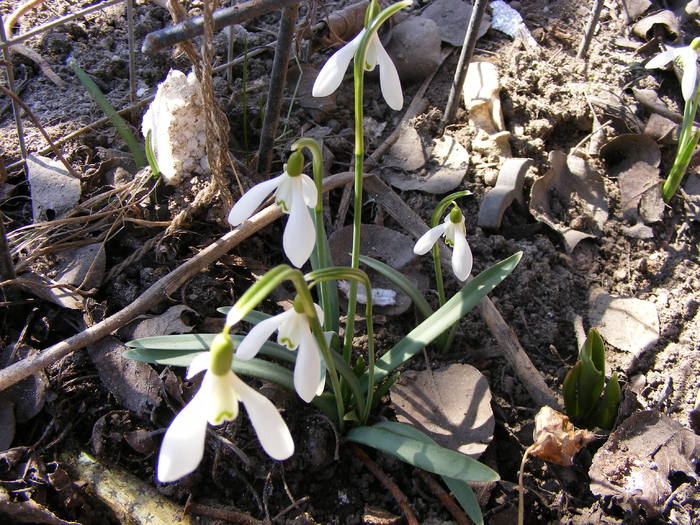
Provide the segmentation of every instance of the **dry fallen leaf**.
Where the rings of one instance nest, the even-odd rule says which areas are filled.
[[[534,444],[529,448],[529,453],[545,461],[563,466],[572,466],[575,455],[596,436],[588,430],[575,428],[567,416],[545,405],[535,417],[535,429],[533,433]]]
[[[492,440],[494,427],[494,419],[491,407],[491,395],[486,378],[473,366],[465,364],[454,364],[441,369],[416,372],[412,371],[404,372],[397,383],[391,389],[391,399],[399,421],[411,425],[427,434],[442,446],[478,458]]]
[[[532,159],[516,158],[511,158],[504,161],[498,175],[495,187],[487,192],[480,205],[478,219],[478,225],[483,228],[496,229],[500,228],[503,215],[514,200],[524,205],[523,187],[526,173],[533,162]]]
[[[417,190],[437,194],[445,194],[455,189],[462,181],[467,172],[469,164],[469,154],[465,148],[450,135],[446,134],[432,142],[430,161],[426,168],[410,173],[389,169],[383,170],[385,178],[390,184],[402,190]]]
[[[602,177],[592,167],[585,159],[572,155],[566,155],[563,151],[554,150],[549,154],[550,170],[533,184],[531,191],[530,211],[537,220],[550,226],[562,236],[567,252],[571,253],[581,240],[598,235],[608,217],[608,205]],[[592,233],[587,233],[578,229],[585,228]],[[571,213],[576,213],[576,216],[570,216]]]
[[[80,180],[70,175],[63,164],[46,157],[35,155],[28,155],[27,161],[28,178],[31,192],[34,222],[39,222],[51,219],[59,218],[72,210],[79,200],[81,195],[81,185]]]
[[[662,10],[643,18],[634,24],[632,28],[633,33],[640,38],[647,40],[651,40],[655,35],[656,30],[664,32],[670,41],[674,41],[680,34],[679,20],[671,10]]]
[[[119,404],[141,416],[148,417],[151,411],[161,403],[162,382],[155,370],[147,363],[136,361],[122,357],[123,353],[129,349],[113,336],[108,336],[93,344],[88,347],[88,352],[96,368],[103,384],[115,397]]]
[[[620,204],[624,218],[631,223],[643,222],[647,223],[659,221],[663,216],[664,205],[661,193],[659,169],[661,155],[660,150],[655,140],[648,136],[639,134],[627,134],[616,137],[603,146],[600,153],[608,164],[611,176],[618,178],[620,189]]]
[[[631,297],[622,297],[609,295],[606,291],[600,288],[595,288],[590,291],[588,317],[592,327],[597,329],[606,342],[623,352],[608,352],[607,356],[614,368],[629,371],[644,351],[653,347],[658,342],[660,329],[658,315],[655,305],[650,302]]]
[[[644,509],[648,519],[663,512],[665,503],[673,489],[670,477],[679,480],[682,475],[692,485],[696,500],[698,496],[696,466],[700,456],[700,438],[691,431],[669,417],[654,410],[646,410],[632,415],[620,424],[594,456],[589,473],[591,481],[590,487],[593,494],[603,498],[609,498],[626,510],[634,512],[640,507]]]

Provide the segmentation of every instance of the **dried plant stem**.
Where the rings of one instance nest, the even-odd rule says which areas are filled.
[[[442,122],[443,128],[453,122],[461,99],[461,95],[469,64],[471,60],[478,37],[479,30],[488,1],[486,0],[475,0],[458,63]]]
[[[267,176],[270,171],[273,151],[283,99],[283,92],[286,81],[286,77],[299,8],[298,4],[294,4],[283,9],[281,16],[280,26],[272,69],[269,89],[257,160],[257,172],[262,175]]]
[[[409,525],[420,525],[408,503],[408,499],[406,496],[388,475],[382,471],[376,463],[357,445],[349,444],[350,449],[353,453],[363,464],[384,486],[392,495],[399,505]]]
[[[418,475],[426,484],[433,493],[441,502],[459,525],[473,525],[473,521],[468,517],[455,501],[452,495],[444,490],[442,486],[438,483],[432,475],[422,470],[418,470]]]
[[[67,339],[44,350],[32,358],[25,359],[0,370],[0,391],[39,371],[72,352],[93,343],[111,333],[166,299],[189,279],[236,246],[241,242],[266,226],[282,215],[281,209],[275,205],[270,205],[233,230],[224,235],[171,272],[154,283],[137,299],[128,306],[102,321]],[[342,173],[324,179],[324,192],[353,181],[353,173]]]
[[[518,489],[519,493],[518,508],[518,525],[523,525],[524,521],[524,468],[531,451],[536,446],[533,444],[525,450],[521,463],[518,476]]]
[[[240,525],[267,525],[267,522],[258,520],[245,513],[240,512],[227,509],[217,508],[192,502],[190,494],[184,509],[184,514],[195,514],[209,517]]]
[[[577,53],[577,58],[582,59],[587,55],[595,30],[597,26],[604,3],[603,0],[594,0],[594,3],[584,37]]]

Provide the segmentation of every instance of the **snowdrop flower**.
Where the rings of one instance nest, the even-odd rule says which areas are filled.
[[[282,313],[262,321],[255,325],[240,343],[236,351],[236,358],[247,361],[256,355],[266,340],[277,330],[277,342],[291,350],[299,348],[294,370],[294,386],[299,396],[307,403],[312,401],[314,397],[321,394],[325,385],[325,367],[318,344],[312,333],[308,317],[303,311],[299,302],[295,301],[293,307]],[[318,305],[314,304],[319,321],[323,324],[323,311]]]
[[[466,231],[464,218],[460,210],[457,206],[453,206],[449,214],[445,219],[443,223],[427,231],[416,243],[414,247],[414,253],[418,255],[422,255],[428,252],[442,235],[445,237],[445,241],[453,250],[451,262],[454,274],[458,279],[462,281],[466,280],[471,271],[473,263],[473,259],[471,251],[466,239]]]
[[[372,36],[367,47],[365,65],[365,71],[372,71],[379,64],[380,85],[383,96],[389,106],[396,111],[403,108],[403,95],[398,73],[393,62],[380,41],[376,31]],[[359,34],[330,57],[321,70],[313,86],[312,93],[313,97],[323,97],[331,95],[340,85],[347,69],[356,52],[363,37],[367,30],[366,26]],[[365,27],[378,13],[379,7],[374,0],[369,4]]]
[[[262,446],[268,455],[277,460],[287,459],[294,451],[294,444],[286,424],[272,402],[237,377],[230,369],[233,348],[230,336],[219,333],[214,340],[209,352],[198,355],[189,366],[187,379],[206,370],[200,389],[193,398],[174,419],[165,433],[158,459],[157,472],[158,480],[162,482],[174,481],[192,472],[199,464],[203,456],[207,423],[218,425],[237,418],[239,401],[243,403]]]
[[[648,69],[663,67],[670,62],[677,60],[680,64],[683,70],[681,85],[683,98],[687,101],[691,100],[695,94],[697,81],[697,66],[696,62],[698,57],[697,50],[700,46],[700,37],[693,39],[690,45],[676,48],[670,48],[649,60],[645,66]]]
[[[303,166],[303,156],[299,151],[295,151],[290,156],[282,174],[274,178],[256,185],[244,194],[233,207],[229,213],[228,220],[231,225],[237,226],[250,217],[270,193],[274,191],[275,201],[289,216],[283,235],[283,244],[284,252],[292,263],[299,268],[309,259],[315,244],[315,230],[313,222],[307,208],[316,206],[318,198],[318,191],[312,178],[300,172]]]

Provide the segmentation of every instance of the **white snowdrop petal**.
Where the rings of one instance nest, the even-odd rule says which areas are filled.
[[[320,324],[323,325],[324,319],[324,312],[323,310],[318,304],[314,303],[314,308]]]
[[[319,366],[319,383],[315,392],[316,396],[320,396],[324,392],[326,379],[326,368],[325,361],[321,355]]]
[[[285,312],[264,320],[255,325],[244,338],[238,346],[235,353],[236,358],[242,360],[248,360],[255,357],[264,343],[266,342],[275,330],[277,330],[285,319],[288,312]]]
[[[239,400],[231,380],[234,373],[230,371],[225,375],[221,376],[208,372],[204,380],[201,390],[208,400],[206,408],[208,422],[213,425],[220,425],[227,421],[232,421],[237,417]]]
[[[382,45],[381,42],[377,41],[377,58],[379,65],[380,85],[383,96],[388,105],[393,109],[398,111],[402,109],[404,101],[400,80],[397,70],[392,60]]]
[[[171,423],[164,436],[159,455],[157,467],[157,479],[162,482],[172,482],[192,472],[199,464],[203,455],[207,422],[200,392],[182,410]]]
[[[328,96],[335,92],[340,85],[350,62],[352,60],[360,40],[365,30],[362,30],[356,37],[341,48],[332,55],[325,64],[319,73],[314,83],[311,94],[315,97],[323,97]]]
[[[319,387],[320,377],[320,352],[317,344],[307,326],[306,331],[301,334],[301,340],[298,351],[294,372],[294,381],[295,389],[300,397],[307,403],[311,402],[315,396]]]
[[[264,450],[274,459],[283,460],[291,456],[294,451],[294,443],[286,424],[276,408],[268,399],[253,389],[233,374],[232,379],[233,385],[245,407],[257,436]]]
[[[671,61],[677,56],[677,51],[674,47],[657,55],[651,59],[646,63],[645,68],[650,69],[659,68],[663,67]]]
[[[380,40],[376,31],[372,36],[369,43],[367,47],[365,59],[365,70],[372,71],[376,67],[380,54],[379,48],[383,48]]]
[[[251,188],[238,200],[229,213],[228,220],[231,225],[237,226],[250,217],[265,199],[279,184],[281,175],[272,179],[263,182]]]
[[[301,183],[301,189],[304,201],[307,206],[311,208],[315,208],[317,204],[318,200],[318,192],[315,183],[313,179],[307,175],[301,173],[300,177]]]
[[[299,314],[291,307],[286,313],[287,315],[283,323],[280,324],[277,340],[279,344],[286,346],[288,349],[293,350],[297,348],[301,339],[301,334],[303,329],[308,329],[305,324],[305,319],[303,314]]]
[[[414,253],[418,255],[422,255],[428,252],[445,231],[446,225],[443,223],[429,230],[419,238],[414,247]]]
[[[465,237],[459,233],[456,233],[454,240],[454,244],[452,258],[451,260],[454,273],[457,278],[462,281],[466,280],[471,271],[473,263],[473,259],[471,251]]]
[[[190,379],[199,373],[209,368],[211,359],[211,355],[210,352],[205,352],[197,355],[195,357],[189,365],[186,377],[188,379]]]
[[[683,67],[683,72],[681,84],[683,98],[687,101],[691,100],[695,94],[697,78],[697,54],[692,48],[688,47],[683,49],[680,56]]]
[[[300,268],[309,258],[313,250],[315,243],[315,231],[313,223],[307,207],[301,198],[294,198],[292,204],[292,208],[283,235],[283,247],[285,253],[294,266]]]

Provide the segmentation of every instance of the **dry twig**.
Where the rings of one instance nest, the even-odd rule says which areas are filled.
[[[399,505],[409,525],[419,525],[414,513],[408,504],[408,500],[406,496],[388,475],[382,471],[376,463],[357,445],[350,444],[350,449],[353,453],[374,476],[387,488]]]

